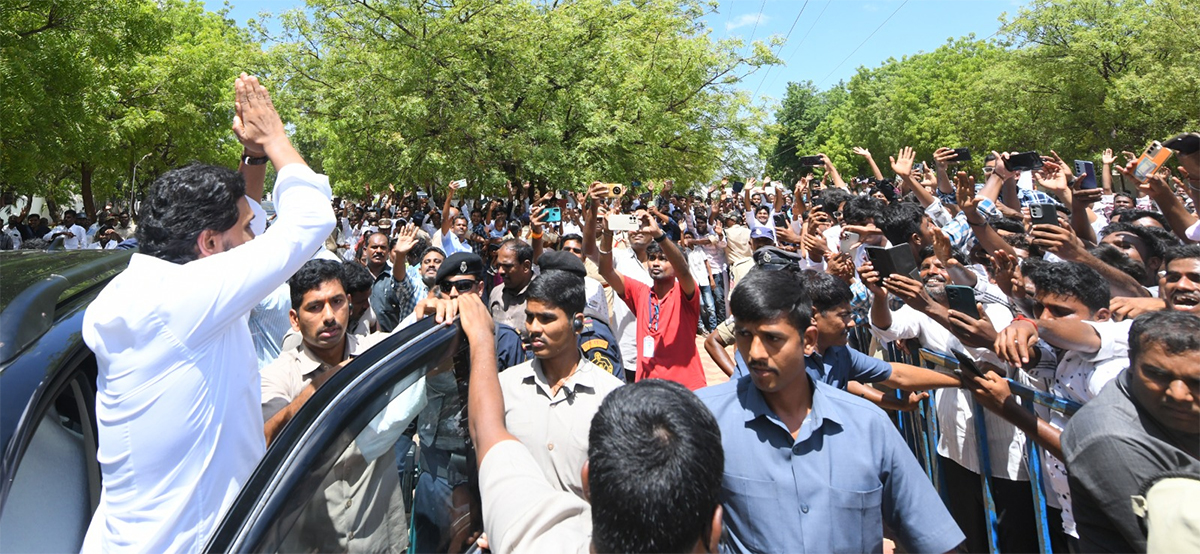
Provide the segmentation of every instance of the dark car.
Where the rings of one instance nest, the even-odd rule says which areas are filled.
[[[81,340],[83,312],[109,280],[127,266],[131,251],[115,252],[0,252],[0,444],[4,447],[0,467],[0,552],[78,552],[101,493],[101,472],[96,458],[95,397],[96,358]],[[420,422],[459,431],[466,438],[464,415],[466,350],[459,326],[436,325],[430,317],[390,336],[343,368],[315,393],[271,444],[265,455],[211,537],[206,552],[277,552],[295,546],[305,508],[319,494],[335,463],[373,421],[405,398],[421,398]],[[469,476],[453,490],[445,505],[423,507],[426,512],[442,510],[449,523],[435,528],[434,542],[440,551],[459,552],[470,550],[481,526],[473,462],[460,465]],[[417,463],[403,440],[396,456],[411,474],[401,481],[405,498],[404,519],[422,506],[412,504],[412,472]],[[462,440],[450,455],[469,461],[472,455],[469,439]],[[431,399],[440,385],[436,407]]]

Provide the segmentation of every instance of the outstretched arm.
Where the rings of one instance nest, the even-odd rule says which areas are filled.
[[[468,294],[456,299],[460,323],[469,343],[470,353],[470,365],[468,397],[468,420],[469,432],[476,450],[477,464],[482,465],[489,450],[499,442],[517,439],[507,431],[505,424],[505,412],[504,401],[498,375],[495,348],[494,323],[486,306],[478,295]]]

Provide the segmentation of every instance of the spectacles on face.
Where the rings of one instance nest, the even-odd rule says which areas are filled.
[[[468,292],[475,287],[476,282],[472,280],[459,280],[457,281],[445,282],[439,283],[439,288],[443,294],[448,294],[453,290],[457,290],[460,294]]]

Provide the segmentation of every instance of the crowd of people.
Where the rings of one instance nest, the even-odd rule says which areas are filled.
[[[963,149],[939,148],[930,163],[918,163],[911,147],[889,157],[890,177],[859,147],[874,174],[845,182],[827,156],[791,187],[767,178],[679,188],[675,183],[593,183],[574,193],[526,182],[511,184],[502,200],[474,194],[468,182],[414,193],[405,185],[357,201],[338,198],[292,147],[265,89],[245,74],[237,80],[234,132],[246,149],[238,171],[198,164],[170,171],[154,182],[133,225],[122,213],[90,234],[73,211],[27,235],[24,213],[9,222],[23,240],[70,241],[71,248],[135,237],[139,252],[87,310],[83,337],[99,359],[97,413],[103,492],[84,550],[199,550],[269,444],[327,380],[354,357],[423,318],[460,322],[470,349],[469,392],[462,399],[451,375],[432,376],[391,401],[397,423],[347,450],[282,544],[290,551],[399,551],[446,551],[448,516],[427,511],[454,502],[477,462],[483,522],[478,542],[498,552],[878,552],[893,542],[906,551],[987,552],[992,532],[999,552],[1037,552],[1039,533],[1030,473],[1042,476],[1053,552],[1138,552],[1196,546],[1188,532],[1200,473],[1200,150],[1200,133],[1166,140],[1179,166],[1105,152],[1094,176],[1053,155],[1036,157],[992,151],[978,177],[959,164]],[[895,426],[894,413],[932,402],[940,494]],[[415,442],[420,476],[410,492],[396,478]],[[266,162],[277,168],[272,215],[262,209]],[[465,432],[449,420],[463,402],[470,420]],[[1040,452],[1041,467],[1029,466],[1029,442]],[[1135,189],[1114,192],[1113,172]],[[705,356],[726,375],[705,374]],[[979,485],[989,475],[990,500]]]

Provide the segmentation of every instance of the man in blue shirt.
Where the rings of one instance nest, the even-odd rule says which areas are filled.
[[[908,552],[945,552],[954,549],[964,538],[917,462],[885,414],[869,403],[811,378],[805,370],[804,357],[814,351],[818,334],[812,320],[812,304],[797,274],[789,270],[751,272],[734,291],[731,303],[738,350],[746,360],[750,375],[696,392],[717,418],[726,459],[721,497],[728,538],[722,550],[738,552],[881,552],[884,523],[895,533]]]

